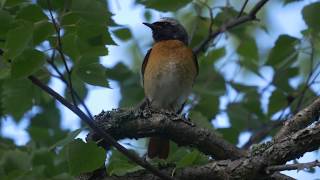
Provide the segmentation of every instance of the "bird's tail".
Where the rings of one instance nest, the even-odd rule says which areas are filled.
[[[153,158],[157,157],[161,159],[166,159],[168,157],[169,151],[169,140],[164,138],[156,137],[151,137],[149,141],[148,150],[148,156],[149,158]]]

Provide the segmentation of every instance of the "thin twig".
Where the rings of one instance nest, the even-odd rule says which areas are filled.
[[[71,76],[71,71],[68,66],[67,61],[63,52],[62,45],[61,35],[60,32],[60,28],[54,17],[52,13],[52,10],[50,0],[47,0],[48,7],[51,21],[52,21],[54,27],[57,35],[57,45],[56,49],[57,49],[60,55],[66,70],[67,74],[68,82],[69,86],[69,90],[71,97],[72,100],[74,105],[78,104],[77,103],[75,97],[75,96],[72,90],[73,88]]]
[[[317,160],[312,162],[306,163],[302,163],[290,164],[280,165],[270,166],[266,168],[266,171],[268,174],[276,171],[294,170],[298,170],[309,169],[315,167],[320,167],[320,162]]]
[[[319,117],[320,113],[320,97],[318,97],[307,107],[300,111],[292,117],[290,119],[286,120],[284,124],[281,128],[277,133],[274,138],[275,140],[279,140],[301,129],[306,127],[316,120],[316,117]]]
[[[238,15],[238,18],[241,17],[244,11],[245,7],[246,7],[248,2],[249,2],[249,0],[245,0],[245,1]]]
[[[212,7],[210,7],[207,3],[203,2],[199,2],[208,9],[210,18],[210,23],[208,31],[208,34],[212,34],[212,28],[214,24],[214,21],[213,18],[214,20],[213,13],[212,11],[213,11]]]
[[[67,73],[68,81],[64,78],[63,74],[62,74],[54,63],[54,59],[56,51],[54,49],[50,60],[48,62],[55,71],[59,74],[60,78],[66,85],[69,91],[74,105],[78,104],[77,103],[76,98],[85,110],[88,116],[93,120],[93,117],[89,109],[84,102],[77,92],[74,89],[72,83],[71,72],[68,67],[62,48],[62,44],[61,40],[60,29],[52,13],[51,7],[50,0],[46,0],[48,4],[50,17],[52,21],[57,34],[58,43],[58,47],[56,48],[58,51],[61,57]]]
[[[75,96],[80,103],[81,105],[85,110],[87,114],[90,118],[91,119],[93,120],[93,116],[90,111],[89,109],[84,102],[80,96],[74,89],[70,87],[68,82],[67,81],[64,77],[63,75],[58,68],[54,63],[55,62],[49,61],[48,62],[54,70],[58,75],[57,78],[61,80],[67,87],[68,89],[72,91]]]
[[[100,128],[96,126],[92,120],[80,109],[76,106],[68,102],[67,100],[52,89],[43,83],[38,79],[32,75],[28,77],[32,82],[32,83],[40,88],[50,95],[55,99],[61,103],[66,107],[73,112],[81,119],[94,131],[101,137],[113,146],[119,151],[129,158],[131,160],[148,170],[157,176],[163,179],[169,180],[173,180],[173,178],[163,173],[156,168],[154,167],[146,161],[142,160],[140,157],[128,150],[117,142],[114,138]]]
[[[224,24],[217,30],[208,35],[208,37],[198,46],[194,49],[194,53],[197,55],[199,55],[199,53],[206,50],[210,42],[214,39],[220,34],[228,30],[232,29],[237,26],[246,22],[256,20],[256,15],[259,10],[269,1],[267,0],[262,0],[258,2],[249,13],[248,15],[242,16],[233,20],[230,21]]]
[[[266,137],[267,137],[270,132],[276,128],[277,128],[283,124],[283,120],[278,120],[276,121],[271,121],[268,125],[264,125],[264,127],[259,130],[258,130],[254,132],[253,133],[247,142],[243,145],[242,149],[247,149],[253,144],[258,143],[264,139]]]
[[[309,82],[314,72],[317,68],[317,65],[314,69],[313,67],[314,63],[314,45],[311,39],[310,41],[311,45],[310,62],[310,71],[306,80],[305,86],[304,87],[301,93],[300,92],[300,96],[296,107],[294,110],[294,114],[298,112],[303,102],[306,91],[309,89]]]

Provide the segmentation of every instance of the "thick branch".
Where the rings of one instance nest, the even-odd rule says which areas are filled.
[[[229,160],[214,161],[205,165],[194,167],[189,167],[181,169],[177,169],[175,172],[174,177],[178,179],[191,180],[222,179],[270,179],[280,177],[279,174],[269,175],[266,170],[269,166],[279,165],[301,156],[306,152],[307,152],[319,149],[320,139],[320,124],[316,124],[314,127],[301,130],[294,134],[285,138],[280,141],[273,141],[266,144],[263,144],[253,149],[251,153],[245,158],[238,159],[233,161]],[[131,173],[121,177],[116,176],[106,177],[105,180],[119,180],[154,179],[158,179],[145,171],[139,171],[137,172]],[[169,173],[174,169],[170,168],[161,171]]]
[[[310,124],[318,119],[320,114],[320,97],[318,97],[313,103],[306,108],[297,113],[297,114],[287,121],[285,122],[283,126],[280,130],[275,137],[275,139],[280,139],[308,126]]]
[[[283,122],[283,120],[278,120],[276,121],[272,121],[269,123],[264,125],[264,127],[260,129],[255,129],[255,130],[248,141],[246,142],[242,148],[242,149],[246,149],[250,148],[251,145],[255,144],[260,142],[268,136],[272,130],[276,129],[282,126]]]
[[[258,2],[249,13],[248,15],[242,16],[239,17],[224,24],[217,30],[208,35],[208,36],[199,46],[194,49],[194,52],[197,56],[201,51],[205,51],[207,48],[210,42],[218,36],[218,35],[239,25],[249,21],[256,20],[256,15],[261,8],[269,1],[267,0],[262,0]]]
[[[211,155],[216,159],[236,159],[244,156],[245,153],[226,141],[214,132],[214,131],[198,127],[185,120],[185,119],[175,114],[167,114],[163,112],[151,112],[148,110],[141,111],[125,110],[115,110],[113,111],[103,112],[99,115],[95,117],[95,123],[101,128],[117,139],[130,138],[138,138],[154,136],[161,136],[170,139],[180,145],[186,145],[194,147],[206,154]],[[88,136],[94,140],[98,140],[93,131]]]
[[[288,164],[282,165],[271,166],[266,169],[267,172],[281,171],[290,170],[298,170],[309,169],[315,167],[320,167],[320,162],[316,160],[316,161],[305,163]]]

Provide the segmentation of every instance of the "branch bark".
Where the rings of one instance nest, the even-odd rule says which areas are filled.
[[[223,179],[266,179],[279,178],[279,174],[270,174],[265,170],[270,166],[275,166],[273,165],[283,164],[287,161],[300,157],[306,152],[307,152],[319,149],[320,139],[320,122],[311,128],[306,128],[295,133],[290,136],[284,138],[280,141],[274,141],[264,144],[259,145],[250,152],[247,157],[234,160],[225,160],[215,161],[201,166],[191,167],[175,170],[174,177],[178,179],[190,180]],[[158,179],[151,174],[145,171],[136,171],[138,172],[131,173],[121,177],[117,176],[112,176],[104,178],[106,180],[119,180],[154,179],[154,180]],[[173,169],[169,168],[161,171],[168,173],[172,173]]]
[[[175,114],[168,114],[164,112],[152,112],[148,109],[144,110],[115,110],[101,113],[95,117],[95,124],[118,140],[125,138],[138,138],[154,136],[158,136],[168,138],[182,146],[189,146],[194,147],[206,154],[211,156],[216,159],[236,159],[244,156],[246,152],[239,149],[232,144],[228,142],[214,132],[214,131],[198,127],[189,121]],[[91,132],[87,137],[96,141],[99,140],[95,132]]]
[[[285,122],[283,126],[277,134],[276,133],[275,139],[280,139],[308,126],[310,124],[318,119],[320,114],[320,97],[318,97],[313,103],[299,112],[294,116],[290,119],[286,121]]]
[[[309,169],[315,167],[320,167],[320,162],[316,160],[316,161],[305,163],[288,164],[282,165],[271,166],[266,169],[267,173],[270,172],[278,171],[291,170],[298,170]]]

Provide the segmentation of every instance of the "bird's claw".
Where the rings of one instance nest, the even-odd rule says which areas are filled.
[[[192,122],[191,123],[191,119],[186,116],[186,114],[180,114],[178,115],[177,115],[173,118],[171,119],[174,121],[181,121],[193,127],[196,125]]]

